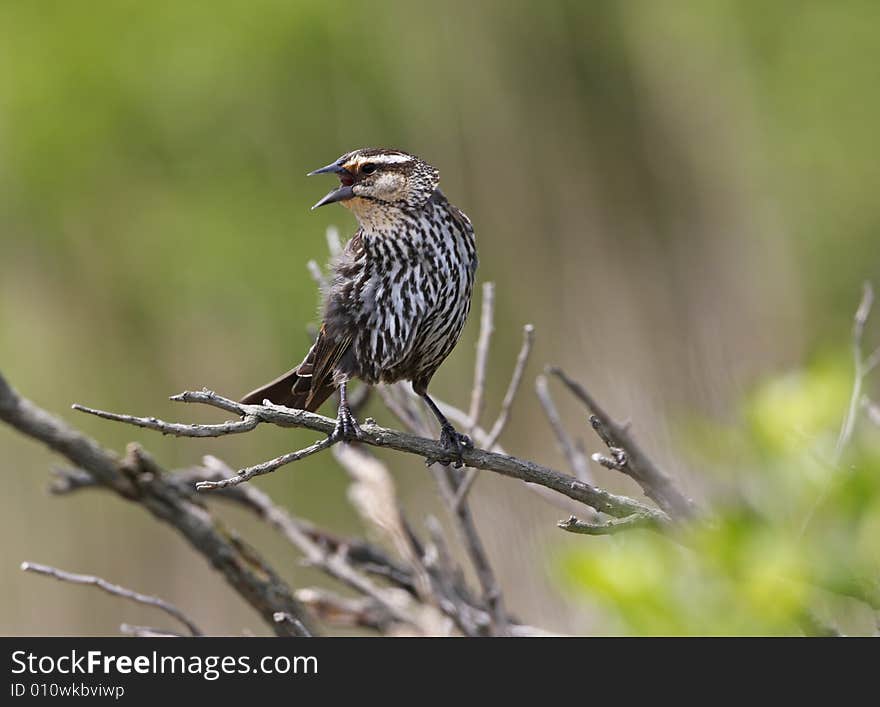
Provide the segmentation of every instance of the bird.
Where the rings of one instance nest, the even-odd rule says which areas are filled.
[[[339,397],[337,422],[330,436],[331,442],[363,439],[363,433],[347,402],[347,383],[356,378],[370,385],[408,381],[438,421],[441,431],[439,440],[456,467],[462,467],[464,450],[473,444],[467,436],[458,432],[427,393],[432,377],[457,344],[469,314],[478,260],[474,230],[469,218],[439,190],[439,170],[419,157],[397,149],[363,148],[346,153],[328,165],[306,175],[336,174],[341,184],[317,202],[312,209],[338,202],[352,212],[358,224],[356,232],[329,265],[330,275],[322,293],[322,324],[310,350],[298,366],[242,397],[243,404],[260,404],[265,400],[291,408],[314,411],[338,389]]]

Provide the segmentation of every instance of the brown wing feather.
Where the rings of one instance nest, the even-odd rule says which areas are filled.
[[[333,374],[335,367],[350,345],[350,340],[334,341],[327,337],[323,325],[317,339],[305,358],[298,366],[261,387],[249,393],[240,400],[245,404],[261,404],[264,399],[268,399],[273,403],[293,408],[314,411],[332,394],[336,387]]]
[[[322,325],[318,337],[307,358],[310,368],[308,373],[311,377],[309,393],[305,401],[306,409],[315,410],[329,395],[328,392],[325,396],[324,392],[328,387],[331,392],[336,388],[335,372],[340,361],[351,345],[351,337],[345,337],[341,339],[333,339],[326,335],[325,325]]]

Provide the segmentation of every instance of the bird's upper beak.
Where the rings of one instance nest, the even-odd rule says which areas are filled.
[[[352,187],[354,179],[350,172],[340,165],[338,161],[311,172],[306,176],[311,176],[321,174],[338,174],[341,183],[340,187],[330,192],[312,207],[312,210],[324,205],[350,199],[355,196]]]

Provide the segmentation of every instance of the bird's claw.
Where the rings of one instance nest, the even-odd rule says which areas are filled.
[[[329,437],[331,442],[349,442],[363,439],[363,433],[353,414],[347,407],[340,407],[338,413],[337,421],[335,426]]]
[[[442,429],[440,439],[440,443],[453,458],[452,463],[455,468],[460,468],[464,465],[463,458],[464,449],[473,449],[473,443],[469,436],[458,432],[451,425]],[[446,466],[450,462],[442,462]]]

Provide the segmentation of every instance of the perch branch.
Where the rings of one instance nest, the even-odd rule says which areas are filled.
[[[462,454],[465,465],[489,471],[545,487],[615,517],[623,517],[637,513],[645,513],[653,516],[662,524],[670,522],[669,516],[634,499],[614,494],[577,480],[568,475],[528,460],[475,448],[466,448]],[[271,404],[259,405],[245,405],[220,396],[210,391],[187,391],[171,398],[175,401],[206,404],[242,416],[255,415],[261,422],[279,426],[303,428],[330,435],[335,426],[335,420],[318,414]],[[448,449],[437,441],[381,427],[372,421],[367,421],[361,425],[363,434],[362,443],[378,447],[382,447],[442,462],[452,462],[453,458]],[[155,418],[139,418],[128,415],[104,412],[101,417],[179,436],[195,436],[192,425],[174,425]],[[222,425],[210,425],[216,437]],[[79,410],[95,414],[91,409],[77,406]]]
[[[111,595],[122,597],[137,603],[160,609],[184,625],[192,636],[203,636],[202,632],[191,619],[186,616],[181,610],[168,602],[158,597],[139,593],[121,586],[113,584],[98,576],[71,573],[49,566],[28,562],[22,562],[21,569],[26,572],[31,572],[48,576],[63,582],[94,586]]]

